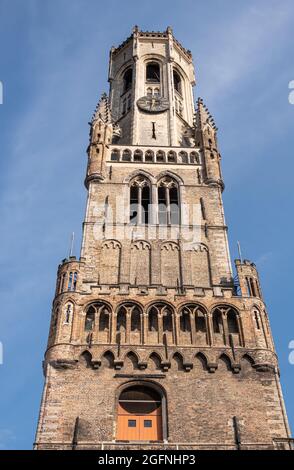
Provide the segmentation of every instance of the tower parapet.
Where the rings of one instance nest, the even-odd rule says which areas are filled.
[[[258,272],[255,264],[248,260],[244,260],[236,259],[235,264],[239,281],[242,296],[247,297],[254,297],[262,299],[262,295],[259,278]]]

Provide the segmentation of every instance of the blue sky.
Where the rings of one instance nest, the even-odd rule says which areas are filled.
[[[0,78],[4,87],[4,101],[0,108],[0,196],[1,244],[0,269],[1,319],[0,336],[4,349],[4,364],[0,366],[0,449],[32,448],[43,383],[41,365],[46,343],[58,262],[68,255],[70,234],[73,230],[77,233],[76,254],[78,254],[86,194],[83,184],[86,167],[86,149],[88,141],[88,123],[101,92],[108,89],[107,77],[109,48],[126,39],[135,23],[143,30],[164,30],[171,25],[178,40],[193,53],[197,78],[195,97],[201,96],[214,117],[219,130],[219,141],[226,189],[224,193],[225,211],[229,230],[232,258],[236,258],[236,240],[241,240],[243,256],[257,262],[280,362],[282,382],[290,423],[294,425],[294,365],[290,365],[288,344],[294,337],[292,296],[293,288],[293,191],[294,105],[288,104],[289,82],[294,79],[293,52],[294,5],[291,0],[265,0],[253,1],[219,0],[174,2],[157,0],[126,1],[110,0],[106,2],[74,0],[0,0]]]

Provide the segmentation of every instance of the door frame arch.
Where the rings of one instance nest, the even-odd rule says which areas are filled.
[[[150,388],[154,390],[159,394],[161,398],[162,420],[162,438],[163,442],[168,442],[168,424],[167,403],[166,392],[162,385],[150,380],[140,379],[132,379],[122,384],[116,389],[115,400],[115,411],[114,434],[115,441],[117,433],[118,413],[119,397],[124,390],[132,386],[144,386]]]

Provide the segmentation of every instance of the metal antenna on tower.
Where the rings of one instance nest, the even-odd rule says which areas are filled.
[[[242,264],[243,262],[242,256],[240,243],[238,240],[237,242],[238,249],[239,255],[239,257]]]
[[[69,257],[73,256],[74,240],[74,232],[72,232],[71,238],[70,249],[69,253]]]

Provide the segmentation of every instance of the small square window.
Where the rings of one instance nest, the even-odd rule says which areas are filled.
[[[128,427],[134,427],[132,428],[136,427],[136,420],[128,420]]]
[[[150,420],[144,420],[144,427],[147,428],[151,428],[152,426],[152,421]]]

